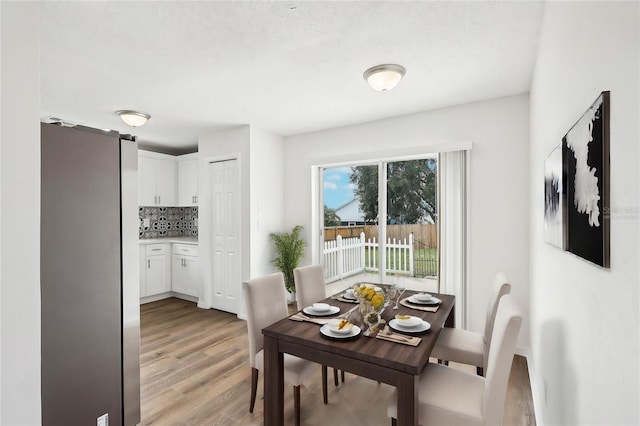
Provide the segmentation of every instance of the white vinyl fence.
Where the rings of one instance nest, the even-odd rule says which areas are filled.
[[[379,245],[374,238],[365,241],[365,234],[361,232],[360,237],[343,238],[337,235],[336,240],[324,241],[323,260],[325,275],[325,282],[332,282],[366,271],[378,271],[378,251]],[[386,245],[386,273],[414,275],[414,254],[413,233],[409,237],[402,240],[388,239]]]

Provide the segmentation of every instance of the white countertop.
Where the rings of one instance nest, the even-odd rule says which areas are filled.
[[[165,238],[139,239],[139,244],[144,245],[148,244],[165,243],[172,243],[191,244],[198,245],[198,239],[194,237],[167,237]]]

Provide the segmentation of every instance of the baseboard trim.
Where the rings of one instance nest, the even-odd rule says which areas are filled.
[[[193,296],[177,292],[172,292],[172,296],[180,299],[196,303],[200,302],[199,301],[198,297]]]
[[[169,298],[173,296],[171,292],[165,292],[167,293],[163,293],[150,296],[142,297],[140,299],[140,305],[153,302]]]
[[[544,426],[544,423],[541,411],[542,402],[540,398],[541,393],[539,391],[542,389],[540,385],[537,377],[532,359],[531,349],[528,347],[517,347],[515,353],[526,358],[533,402],[534,412],[536,419],[536,426]]]
[[[211,309],[211,306],[206,304],[205,304],[203,300],[199,300],[197,304],[197,307],[201,309]]]

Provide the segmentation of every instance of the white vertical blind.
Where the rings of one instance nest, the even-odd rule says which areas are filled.
[[[467,329],[467,275],[469,258],[468,253],[468,219],[469,196],[468,150],[441,153],[439,162],[440,172],[440,210],[438,215],[440,223],[440,230],[439,234],[440,242],[440,292],[455,295],[456,299],[455,319],[456,327]]]

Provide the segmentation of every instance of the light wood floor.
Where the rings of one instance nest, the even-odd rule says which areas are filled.
[[[172,298],[141,305],[141,393],[142,425],[261,425],[263,414],[262,391],[262,376],[259,381],[258,397],[254,413],[249,413],[250,377],[246,323],[234,315],[218,311],[198,309],[194,303]],[[318,365],[318,373],[301,390],[301,418],[304,425],[386,426],[391,424],[386,414],[386,403],[393,391],[392,387],[347,373],[346,382],[337,387],[330,383],[328,405],[322,404],[320,369]],[[523,357],[516,356],[513,364],[505,406],[504,425],[536,425],[526,361]],[[285,385],[285,424],[293,424],[292,388]],[[475,367],[451,365],[473,372]]]

